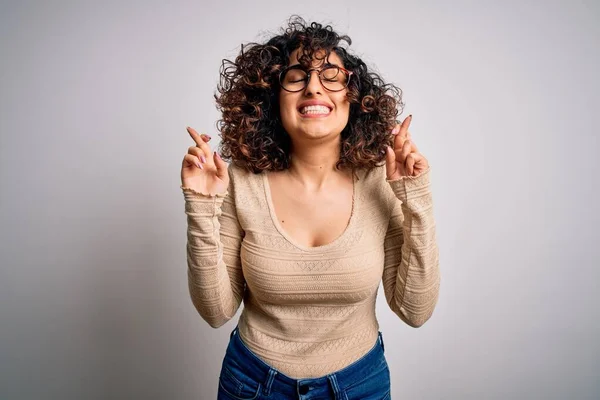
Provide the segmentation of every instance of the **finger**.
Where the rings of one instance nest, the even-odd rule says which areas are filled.
[[[411,153],[411,141],[407,140],[404,143],[404,144],[401,151],[401,156],[400,158],[402,163],[404,164],[408,155]]]
[[[204,169],[199,159],[195,156],[191,154],[185,154],[183,162],[185,167],[186,166],[195,166],[199,168],[200,169]]]
[[[394,150],[395,156],[396,161],[401,164],[405,163],[404,162],[404,160],[402,160],[402,148]]]
[[[206,143],[206,142],[193,128],[189,127],[187,129],[190,134],[196,143],[197,147],[198,147],[203,151],[204,155],[208,155],[212,153],[210,146]],[[214,161],[213,163],[212,157],[206,157],[206,163],[207,165],[213,167],[214,165]]]
[[[413,144],[412,140],[408,139],[407,139],[404,144],[403,151],[407,152],[406,155],[407,156],[412,153],[413,148]]]
[[[412,168],[411,175],[416,175],[416,173],[419,173],[427,168],[428,164],[426,158],[420,153],[411,153],[408,157],[407,161],[407,165],[409,159],[415,160],[414,161]]]
[[[190,127],[186,127],[186,129],[188,133],[197,145],[199,145],[204,142],[200,136],[194,129]]]
[[[192,138],[196,143],[199,147],[203,142],[208,142],[211,140],[211,136],[204,134],[205,133],[200,134],[192,128],[191,127],[187,127],[186,129]]]
[[[206,159],[204,152],[199,147],[195,146],[192,146],[188,148],[188,153],[193,155],[197,157],[202,163],[206,163],[207,160]]]
[[[411,146],[411,153],[415,153],[419,152],[419,151],[416,145],[410,136],[410,132],[408,132],[408,136],[407,140],[410,140]]]
[[[419,172],[421,170],[425,170],[428,166],[428,162],[426,158],[420,153],[411,153],[410,156],[411,157],[415,160],[415,162],[414,166],[415,172]]]
[[[412,176],[414,171],[414,166],[416,161],[414,157],[414,153],[410,153],[407,157],[405,165],[406,165],[406,171],[408,176]]]
[[[397,166],[395,153],[394,152],[390,146],[386,146],[386,176],[388,179],[396,173]]]
[[[408,141],[405,141],[402,147],[398,149],[395,150],[396,160],[397,158],[398,162],[404,165],[406,160],[407,155],[410,154],[410,141],[406,140]]]
[[[408,130],[412,121],[412,114],[411,114],[402,122],[399,134],[400,135],[406,140],[408,135]]]
[[[425,157],[420,153],[410,153],[409,156],[415,160],[415,165],[417,165],[425,162]]]
[[[227,167],[228,169],[228,164],[222,159],[218,153],[218,152],[214,151],[213,154],[213,160],[215,167],[216,165],[217,172],[217,176],[222,179],[226,178],[228,174]]]
[[[394,141],[394,145],[395,149],[398,149],[402,148],[407,137],[408,128],[412,119],[412,115],[409,115],[402,123],[400,127],[400,129],[397,135],[395,136]]]

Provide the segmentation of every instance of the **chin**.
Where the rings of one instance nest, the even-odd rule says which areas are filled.
[[[322,138],[340,135],[347,124],[346,120],[342,125],[341,121],[318,121],[315,119],[304,121],[300,120],[290,126],[284,124],[284,128],[288,133],[293,132],[292,137],[301,138]]]
[[[318,129],[314,130],[300,131],[299,133],[301,136],[313,138],[324,138],[334,136],[338,136],[341,132],[341,130],[333,129]]]

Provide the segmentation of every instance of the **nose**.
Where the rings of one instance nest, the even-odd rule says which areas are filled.
[[[305,89],[305,95],[309,95],[318,93],[322,95],[323,88],[318,75],[318,71],[314,70],[310,73],[308,80],[307,85]]]

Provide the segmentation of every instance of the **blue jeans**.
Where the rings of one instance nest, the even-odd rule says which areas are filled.
[[[391,398],[390,372],[384,354],[384,345],[381,331],[379,332],[378,340],[369,352],[347,367],[322,377],[302,379],[293,379],[267,364],[248,348],[239,337],[238,326],[231,333],[219,378],[218,400],[304,400],[313,399],[323,400],[327,399],[338,400],[387,400]]]

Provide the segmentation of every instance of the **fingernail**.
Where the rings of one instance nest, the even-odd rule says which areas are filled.
[[[206,163],[206,160],[204,156],[201,156],[201,159],[203,163]]]
[[[221,157],[217,151],[214,151],[214,155],[215,154],[217,158],[221,159]]]
[[[400,130],[399,126],[396,126],[392,131],[392,133],[391,131],[392,135],[396,135],[399,131]]]
[[[201,135],[204,140],[206,141],[210,141],[211,139],[211,137],[209,135],[203,134]]]
[[[202,165],[199,163],[195,164],[199,167],[197,168],[203,169]]]
[[[412,114],[411,114],[407,117],[410,118],[412,121]]]

